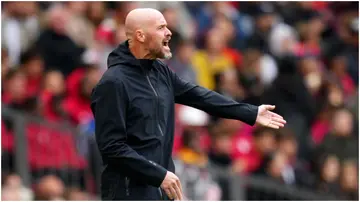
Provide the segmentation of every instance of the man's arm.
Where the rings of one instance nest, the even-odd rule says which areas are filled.
[[[175,96],[175,102],[181,104],[187,105],[204,111],[214,116],[218,116],[223,118],[234,119],[239,120],[246,123],[250,125],[254,125],[258,114],[258,107],[256,106],[244,103],[239,103],[233,100],[218,93],[196,85],[186,81],[177,76],[175,73],[169,70],[173,84]]]
[[[127,144],[126,123],[126,111],[128,102],[127,95],[124,89],[123,83],[115,79],[110,79],[98,85],[94,90],[92,96],[92,102],[91,106],[95,117],[96,139],[99,149],[104,161],[108,164],[116,165],[119,169],[119,172],[122,172],[130,177],[142,180],[146,183],[154,186],[159,187],[164,179],[167,172],[167,170],[159,165],[146,159],[140,155]]]

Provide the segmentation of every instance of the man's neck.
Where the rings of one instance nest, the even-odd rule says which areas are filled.
[[[156,59],[152,57],[151,58],[149,51],[144,48],[141,44],[136,44],[136,45],[132,42],[129,41],[129,49],[130,51],[136,59]]]

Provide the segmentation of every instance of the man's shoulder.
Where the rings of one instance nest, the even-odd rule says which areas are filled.
[[[125,76],[123,72],[118,68],[110,68],[105,71],[100,80],[98,83],[98,85],[107,84],[111,83],[114,84],[122,84],[126,77]]]
[[[114,66],[109,68],[104,72],[103,77],[111,79],[124,79],[126,76],[126,72],[128,68],[124,68],[126,67],[122,64],[118,64]]]

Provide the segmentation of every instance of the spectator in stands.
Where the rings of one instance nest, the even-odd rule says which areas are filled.
[[[345,101],[345,96],[344,92],[339,85],[338,85],[334,83],[328,83],[326,91],[326,102],[328,102],[331,106],[336,107],[340,107],[346,104]]]
[[[260,97],[264,91],[265,87],[263,82],[262,81],[261,76],[260,69],[262,54],[260,47],[250,47],[245,50],[243,54],[243,61],[242,66],[240,70],[240,80],[243,85],[246,90],[247,88],[247,93],[245,101],[246,102],[252,103],[256,105],[261,102],[260,101]]]
[[[261,127],[257,127],[253,132],[252,136],[248,135],[243,135],[238,138],[235,143],[235,150],[233,154],[233,157],[235,160],[233,167],[233,171],[237,173],[245,174],[249,173],[258,172],[263,169],[262,167],[264,158],[265,158],[277,149],[276,137],[277,135],[274,130]]]
[[[192,41],[183,40],[178,42],[179,43],[176,47],[176,52],[175,57],[168,61],[168,66],[182,78],[193,83],[197,84],[197,75],[195,71],[191,62],[191,58],[195,50],[194,46],[192,42]]]
[[[278,140],[277,138],[278,144],[278,150],[284,154],[286,155],[290,162],[296,164],[297,162],[297,158],[298,144],[296,138],[296,137],[289,129],[285,128],[284,129],[280,131],[280,135],[278,135]]]
[[[273,26],[276,22],[275,9],[273,5],[268,3],[260,2],[262,3],[255,4],[251,7],[253,8],[251,13],[252,13],[255,22],[254,31],[253,35],[247,40],[247,44],[246,46],[247,48],[256,46],[260,48],[264,53],[269,53],[269,43],[268,41],[269,35]]]
[[[27,51],[21,55],[20,60],[21,68],[22,70],[25,74],[27,78],[26,91],[28,96],[36,96],[40,92],[42,76],[43,76],[44,64],[44,62],[38,51],[34,48],[32,48]]]
[[[280,182],[285,183],[284,174],[288,160],[287,156],[283,153],[279,152],[276,152],[271,156],[269,161],[268,162],[265,167],[265,172],[268,177],[270,177],[275,180]]]
[[[334,53],[342,52],[346,59],[347,63],[347,71],[353,80],[358,86],[359,77],[358,79],[359,62],[358,57],[357,51],[358,53],[358,16],[357,3],[353,2],[341,2],[337,4],[333,3],[331,7],[334,17],[333,31],[333,35],[326,39],[324,45],[324,52],[326,56],[331,57],[335,54]]]
[[[198,148],[198,150],[207,151],[210,145],[210,141],[209,134],[207,128],[208,123],[209,125],[209,116],[204,112],[200,110],[191,107],[180,105],[176,105],[176,116],[175,121],[177,126],[175,130],[174,138],[173,155],[176,156],[182,147],[183,143],[183,134],[185,130],[198,134],[200,137],[201,148]]]
[[[215,85],[215,77],[220,74],[226,70],[231,69],[236,67],[232,62],[231,58],[225,54],[224,50],[226,46],[226,40],[222,37],[223,31],[212,28],[207,34],[206,37],[206,49],[204,50],[195,51],[192,60],[194,69],[197,74],[199,85],[209,89],[214,90],[216,86]]]
[[[338,182],[340,173],[340,164],[341,166],[339,159],[335,156],[326,156],[322,161],[321,167],[320,169],[319,184],[317,185],[317,189],[322,192],[333,195],[338,196],[340,195],[340,187]]]
[[[327,133],[329,133],[331,129],[331,120],[335,111],[343,106],[349,107],[354,107],[353,103],[355,100],[353,96],[357,96],[354,94],[346,99],[345,94],[340,84],[337,79],[330,74],[328,79],[324,79],[324,81],[319,93],[316,97],[317,101],[317,108],[320,109],[316,119],[312,125],[312,135],[313,143],[317,146],[322,143]]]
[[[298,144],[297,139],[293,132],[286,128],[284,128],[278,132],[281,134],[278,136],[278,151],[282,153],[287,156],[288,162],[286,168],[284,172],[286,184],[291,184],[302,187],[309,188],[314,186],[314,177],[309,171],[308,165],[303,162],[299,161],[298,156]]]
[[[106,14],[106,6],[105,2],[100,2],[100,1],[98,2],[86,2],[88,3],[87,16],[88,20],[91,22],[93,27],[98,27],[104,19]]]
[[[340,53],[336,55],[330,60],[330,67],[331,71],[334,75],[340,84],[344,92],[345,98],[347,98],[355,92],[355,85],[350,75],[347,71],[347,61],[345,55],[344,55],[341,53]]]
[[[286,173],[286,168],[288,161],[286,155],[280,152],[276,152],[268,156],[265,159],[263,163],[263,169],[256,173],[260,176],[266,177],[263,179],[267,181],[267,182],[275,185],[284,184],[290,179],[294,177],[294,176],[288,173]],[[286,200],[286,198],[280,195],[277,195],[276,192],[268,192],[264,190],[255,188],[254,187],[250,187],[247,194],[248,196],[248,200]]]
[[[210,166],[217,168],[215,169],[224,170],[229,170],[229,167],[230,169],[233,162],[233,161],[231,157],[232,148],[231,137],[225,133],[216,133],[212,132],[211,137],[211,144],[210,149],[208,153]],[[218,183],[221,188],[222,195],[221,196],[221,200],[230,200],[230,181],[227,177],[223,176],[213,176],[216,178],[214,178]]]
[[[359,200],[358,191],[358,180],[359,170],[356,161],[347,161],[343,163],[340,176],[340,182],[341,188],[344,193],[344,200]]]
[[[14,174],[10,174],[8,175],[2,177],[4,177],[2,184],[2,191],[1,189],[2,195],[1,200],[8,201],[28,201],[33,200],[33,195],[32,191],[24,186],[21,179],[18,175]]]
[[[38,4],[35,2],[7,2],[3,4],[5,8],[4,11],[4,15],[2,15],[2,43],[3,47],[7,49],[9,54],[9,66],[13,67],[19,64],[20,60],[20,56],[22,52],[26,51],[32,44],[38,36],[40,28],[39,20],[37,14],[38,8]]]
[[[64,200],[64,196],[65,188],[64,184],[58,177],[50,175],[46,176],[45,176],[39,180],[40,181],[36,184],[35,193],[35,200],[49,201],[50,200]]]
[[[98,68],[90,65],[83,68],[79,68],[70,75],[67,81],[67,94],[65,99],[62,104],[64,109],[69,115],[71,119],[74,124],[80,124],[83,117],[85,122],[89,121],[93,117],[88,115],[89,106],[87,105],[89,93],[91,93],[88,89],[92,88],[94,84],[90,84],[89,82],[97,82],[96,77],[94,81],[91,75],[95,75],[100,73]]]
[[[298,31],[300,36],[300,43],[298,47],[297,48],[297,54],[302,55],[310,54],[314,56],[320,56],[320,54],[322,54],[321,46],[320,41],[321,43],[321,35],[324,30],[324,24],[323,20],[318,12],[310,9],[311,10],[304,10],[300,18],[301,18],[297,24]]]
[[[208,163],[208,159],[203,149],[202,148],[200,138],[200,134],[193,130],[187,129],[186,128],[183,132],[182,137],[182,146],[179,151],[177,155],[177,158],[183,163],[196,166],[197,167],[202,167],[200,168],[206,167],[207,163]]]
[[[231,151],[231,139],[229,135],[219,133],[221,134],[217,134],[213,133],[211,137],[211,143],[212,141],[211,147],[209,153],[209,157],[210,163],[212,163],[216,165],[224,168],[228,168],[232,164]]]
[[[221,191],[219,187],[210,174],[207,168],[208,162],[206,154],[200,149],[202,148],[201,143],[200,134],[196,134],[195,130],[185,130],[182,137],[183,145],[178,154],[178,158],[175,162],[176,168],[177,168],[176,173],[179,178],[182,182],[184,195],[186,196],[188,200],[220,200],[221,195]]]
[[[69,19],[67,24],[66,25],[67,32],[69,37],[80,47],[88,48],[92,48],[95,44],[94,37],[94,28],[91,23],[86,17],[86,12],[88,8],[89,4],[89,2],[82,2],[78,1],[78,2],[74,1],[76,2],[65,2],[65,9],[67,9],[67,13],[69,14]]]
[[[93,118],[90,107],[90,98],[92,90],[99,80],[101,76],[101,73],[99,68],[95,66],[86,69],[86,71],[83,78],[81,79],[79,88],[77,90],[77,94],[72,96],[68,96],[64,102],[64,108],[70,116],[74,124],[85,124],[90,122]]]
[[[26,78],[25,74],[17,69],[10,69],[5,77],[2,95],[2,102],[6,104],[11,105],[15,107],[19,107],[19,105],[23,104],[27,97],[26,92]]]
[[[299,155],[301,159],[309,159],[309,142],[310,126],[314,119],[317,112],[316,109],[315,99],[311,94],[305,84],[305,79],[301,75],[293,57],[289,56],[280,60],[279,65],[279,74],[272,85],[262,95],[262,102],[271,103],[276,105],[276,111],[289,119],[287,125],[296,135],[299,145]]]
[[[245,124],[236,120],[227,119],[221,118],[213,118],[213,119],[210,126],[210,132],[215,136],[219,135],[224,136],[229,136],[230,138],[243,129]]]
[[[255,24],[254,32],[247,42],[247,49],[254,49],[258,50],[260,54],[260,58],[258,60],[258,79],[262,84],[264,86],[269,86],[274,80],[278,74],[278,69],[277,64],[274,58],[270,48],[273,48],[272,45],[274,39],[273,36],[277,30],[282,28],[275,11],[275,5],[268,2],[259,2],[252,5],[249,13],[253,13]],[[288,44],[281,45],[279,41],[276,47],[280,47],[283,46],[281,51],[277,52],[288,52],[291,42],[293,42],[289,32],[288,37]],[[284,40],[287,38],[283,36],[282,39]],[[287,34],[282,32],[285,36]]]
[[[60,96],[64,94],[66,90],[65,87],[65,82],[64,77],[60,71],[56,70],[49,70],[51,71],[47,71],[44,77],[43,84],[43,91],[52,95],[56,96]]]
[[[280,58],[290,54],[294,54],[295,48],[298,42],[296,30],[294,28],[287,24],[283,23],[278,23],[271,31],[269,37],[269,49],[271,54],[276,58]]]
[[[244,42],[247,37],[251,34],[252,30],[252,25],[250,19],[245,15],[239,12],[234,8],[226,2],[209,2],[202,5],[195,18],[198,27],[197,33],[197,37],[200,42],[202,37],[203,39],[207,32],[214,24],[214,20],[218,15],[225,14],[232,22],[234,24],[236,36],[236,43],[232,44],[233,48],[240,49],[244,48]]]
[[[322,74],[322,70],[320,62],[318,58],[310,56],[305,56],[300,59],[299,64],[299,68],[300,72],[304,79],[306,87],[313,96],[316,96],[319,92],[323,82],[322,77],[325,74]]]
[[[324,138],[326,135],[330,130],[331,122],[331,118],[335,108],[328,104],[326,104],[322,106],[322,110],[318,113],[317,117],[313,124],[312,123],[311,129],[312,143],[313,147],[316,147],[323,142]]]
[[[75,69],[81,64],[81,56],[84,51],[84,48],[77,45],[68,35],[66,26],[70,20],[68,11],[61,6],[56,6],[51,8],[48,14],[49,19],[47,28],[42,32],[36,44],[40,52],[44,59],[46,69],[56,68],[64,74],[64,76],[67,76]]]
[[[216,91],[233,99],[237,101],[242,101],[246,98],[247,94],[246,91],[240,82],[239,77],[238,71],[234,69],[230,69],[226,71],[219,75]]]
[[[353,133],[354,133],[354,120],[352,114],[346,109],[339,109],[334,113],[332,120],[332,129],[329,134],[327,134],[325,138],[323,143],[317,148],[318,154],[320,156],[328,154],[336,155],[340,160],[351,159],[357,159],[358,155],[357,151],[358,145]]]
[[[46,71],[43,82],[43,89],[40,95],[41,97],[40,98],[42,103],[44,107],[44,118],[49,121],[57,121],[66,120],[69,118],[67,113],[63,108],[62,103],[65,97],[65,83],[63,74],[60,71],[56,70],[51,70],[47,72]]]
[[[236,68],[240,68],[242,64],[242,56],[240,51],[235,48],[234,49],[234,44],[238,43],[238,38],[236,38],[236,31],[234,25],[229,17],[225,14],[219,14],[219,15],[215,17],[213,24],[214,24],[213,27],[218,30],[220,30],[223,32],[223,36],[222,36],[225,40],[226,42],[226,46],[224,50],[225,54],[231,59]]]

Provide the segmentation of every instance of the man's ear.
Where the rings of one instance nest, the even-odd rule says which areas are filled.
[[[137,30],[136,32],[136,36],[137,40],[138,40],[143,43],[144,42],[146,37],[145,36],[144,32],[141,30]]]

